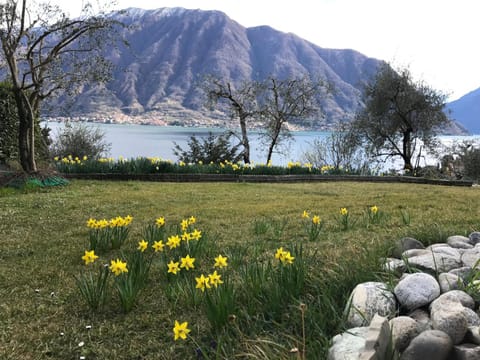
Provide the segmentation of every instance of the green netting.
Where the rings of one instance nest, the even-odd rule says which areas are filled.
[[[33,177],[27,178],[18,178],[13,180],[9,182],[7,186],[19,189],[26,187],[32,188],[37,187],[45,188],[43,187],[64,186],[70,183],[69,181],[61,177],[57,176],[50,176],[42,179]]]

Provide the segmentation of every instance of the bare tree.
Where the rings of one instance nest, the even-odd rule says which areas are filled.
[[[120,24],[104,12],[93,14],[93,6],[87,1],[79,18],[71,19],[58,7],[47,2],[38,2],[26,0],[5,0],[0,6],[0,39],[1,45],[0,60],[7,65],[9,78],[11,82],[19,119],[18,133],[20,162],[23,169],[29,173],[36,172],[34,128],[38,118],[42,101],[61,91],[71,94],[79,84],[106,80],[110,73],[110,63],[105,60],[100,51],[106,43],[111,43],[116,29]]]
[[[238,118],[240,127],[241,135],[236,137],[238,137],[243,148],[242,155],[244,163],[250,163],[250,146],[247,129],[247,123],[248,119],[252,118],[258,113],[256,99],[256,95],[259,87],[257,82],[253,81],[245,81],[236,86],[230,82],[221,80],[213,76],[205,76],[200,86],[203,91],[207,96],[207,104],[211,107],[217,106],[219,101],[226,102],[230,110],[230,114],[232,118]]]
[[[281,80],[271,77],[267,78],[263,83],[262,90],[259,94],[260,112],[263,120],[264,126],[263,138],[268,147],[267,159],[267,163],[270,161],[274,150],[281,142],[291,136],[287,124],[295,120],[304,119],[315,115],[320,117],[320,110],[317,100],[323,91],[327,93],[331,91],[330,86],[323,81],[312,81],[307,75],[301,78],[297,78]]]

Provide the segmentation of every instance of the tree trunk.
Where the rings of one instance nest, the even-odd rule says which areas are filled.
[[[248,137],[247,133],[246,120],[247,116],[249,115],[241,113],[243,114],[240,114],[240,122],[242,138],[243,152],[243,159],[245,164],[251,163],[250,162],[250,149]]]
[[[30,174],[36,172],[37,170],[35,159],[34,117],[28,102],[20,90],[16,89],[14,93],[19,119],[18,141],[19,149],[20,164],[25,172]]]
[[[402,157],[404,161],[404,170],[408,170],[409,172],[413,172],[413,167],[411,163],[412,154],[411,143],[411,132],[412,131],[408,130],[403,133],[403,153]]]

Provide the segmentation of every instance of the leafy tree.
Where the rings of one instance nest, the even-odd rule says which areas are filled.
[[[70,155],[73,157],[83,158],[84,156],[95,159],[106,155],[110,151],[111,145],[105,141],[105,133],[98,128],[89,126],[81,123],[66,123],[64,128],[60,131],[54,140],[50,148],[52,156],[64,157]]]
[[[18,116],[11,86],[8,82],[0,83],[0,162],[4,163],[9,159],[16,157],[18,150]]]
[[[227,104],[230,110],[230,114],[232,118],[238,118],[241,132],[239,138],[243,148],[242,155],[244,163],[250,163],[250,146],[247,129],[247,121],[255,116],[258,111],[257,109],[256,96],[259,87],[257,82],[253,81],[245,81],[236,86],[229,82],[225,82],[211,75],[203,78],[200,87],[207,96],[207,104],[212,108],[218,105],[219,101]]]
[[[208,137],[201,139],[198,138],[194,135],[190,137],[187,150],[182,149],[179,145],[175,143],[174,153],[180,161],[187,163],[196,163],[201,162],[205,164],[214,163],[218,163],[228,161],[236,163],[243,157],[238,152],[240,144],[232,146],[230,142],[231,133],[226,133],[219,135],[215,135],[210,132]]]
[[[56,6],[46,2],[41,3],[28,0],[6,0],[0,4],[0,41],[1,45],[0,60],[6,63],[18,114],[18,146],[20,162],[24,171],[31,173],[37,170],[35,158],[35,125],[38,121],[42,101],[61,91],[72,93],[78,84],[107,80],[111,65],[103,58],[101,51],[104,44],[112,42],[112,38],[119,23],[103,12],[93,15],[93,6],[85,1],[82,13],[78,18],[71,19]]]
[[[320,113],[317,100],[322,91],[327,93],[331,91],[330,86],[326,83],[322,81],[312,81],[309,77],[305,76],[301,78],[297,78],[280,80],[272,77],[267,78],[262,85],[262,89],[259,95],[260,112],[264,126],[263,138],[268,148],[267,159],[267,163],[270,161],[274,150],[280,143],[291,136],[287,124],[293,121],[307,118]]]
[[[433,148],[435,144],[435,136],[439,128],[449,123],[449,120],[443,111],[446,96],[436,91],[422,82],[414,82],[408,69],[402,69],[398,72],[385,63],[379,70],[373,82],[366,85],[364,94],[365,106],[356,116],[351,127],[352,134],[356,135],[358,140],[365,145],[369,153],[376,157],[401,157],[404,162],[404,170],[413,171],[412,160],[420,141],[428,148]]]

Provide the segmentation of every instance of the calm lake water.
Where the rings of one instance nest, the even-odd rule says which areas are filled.
[[[89,126],[96,127],[105,133],[107,142],[111,144],[110,156],[116,158],[122,156],[126,158],[134,158],[139,156],[150,157],[159,157],[163,159],[176,161],[177,159],[173,152],[175,142],[185,149],[190,136],[195,135],[199,137],[208,136],[209,132],[219,134],[225,130],[214,128],[191,128],[168,126],[157,126],[121,124],[103,124],[85,123]],[[292,132],[292,140],[280,149],[283,153],[275,153],[272,158],[273,165],[285,165],[290,161],[303,161],[303,154],[310,149],[314,140],[328,136],[329,132]],[[251,160],[257,163],[265,163],[267,151],[266,145],[262,147],[258,133],[252,133],[250,137],[251,147]],[[441,142],[449,146],[453,141],[471,140],[480,142],[480,135],[473,136],[444,136],[440,137]],[[63,123],[48,122],[48,127],[52,128],[52,137],[56,135],[63,126]],[[435,160],[426,156],[419,165],[436,164]]]
[[[208,136],[209,132],[217,134],[222,133],[224,130],[216,128],[190,128],[170,126],[158,126],[121,124],[102,124],[86,123],[88,126],[97,127],[106,134],[106,142],[111,143],[110,156],[117,158],[121,156],[128,158],[141,156],[150,157],[160,157],[164,159],[176,161],[177,159],[173,152],[174,143],[179,144],[183,149],[187,148],[186,144],[192,135],[199,137],[204,136]],[[301,161],[303,153],[308,150],[314,139],[328,136],[328,132],[294,132],[292,141],[281,149],[283,154],[274,154],[272,160],[275,165],[285,165],[290,161]],[[250,137],[252,155],[250,159],[256,163],[265,163],[267,154],[267,148],[261,146],[258,134],[253,133]],[[48,122],[48,127],[52,128],[52,136],[55,137],[63,126],[63,123]]]

